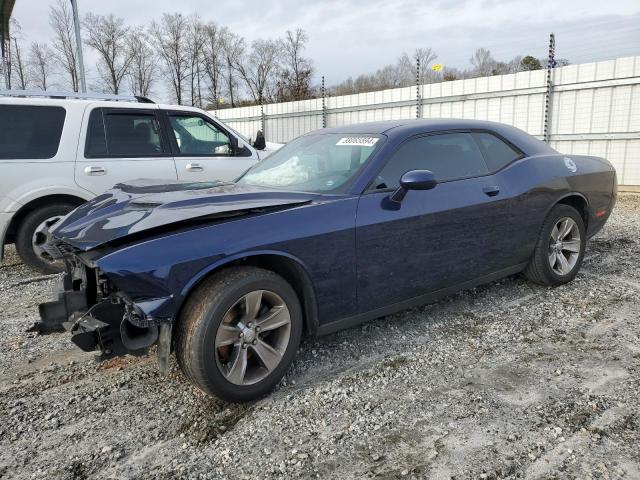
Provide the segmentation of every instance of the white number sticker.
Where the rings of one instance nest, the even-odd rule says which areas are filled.
[[[335,144],[338,146],[360,146],[371,147],[375,145],[379,138],[371,137],[343,137]]]

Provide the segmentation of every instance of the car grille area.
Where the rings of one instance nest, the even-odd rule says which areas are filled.
[[[62,241],[58,240],[51,240],[44,244],[42,248],[55,260],[66,258],[72,255],[77,252],[76,248]]]

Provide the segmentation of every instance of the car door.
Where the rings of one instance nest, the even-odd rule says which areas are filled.
[[[75,168],[75,180],[78,185],[97,195],[109,189],[115,184],[141,178],[163,180],[174,183],[177,178],[174,162],[167,139],[162,130],[157,108],[106,108],[98,107],[91,110],[80,137],[85,138],[84,149],[79,148]]]
[[[205,115],[194,112],[185,112],[166,110],[164,114],[172,145],[178,178],[182,180],[193,181],[211,181],[216,180],[231,181],[237,178],[255,163],[257,159],[249,149],[243,148],[234,151],[231,141],[231,134]]]
[[[402,301],[478,278],[507,267],[508,255],[503,254],[504,240],[511,233],[504,230],[510,220],[507,202],[502,200],[507,194],[490,173],[482,154],[469,132],[453,132],[443,134],[419,136],[409,139],[391,156],[370,187],[361,197],[356,218],[356,233],[359,311],[364,312]],[[415,169],[431,170],[439,182],[433,190],[409,190],[401,203],[390,201],[389,195],[399,184],[400,177],[406,172]]]

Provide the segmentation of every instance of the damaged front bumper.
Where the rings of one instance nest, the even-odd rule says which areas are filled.
[[[58,286],[57,299],[39,305],[39,309],[41,321],[34,326],[39,333],[48,333],[58,331],[70,331],[72,342],[85,351],[100,351],[100,360],[127,354],[136,355],[144,355],[152,345],[158,344],[161,370],[166,371],[170,349],[171,323],[155,325],[143,316],[137,306],[124,295],[116,290],[97,270],[86,265],[74,258],[65,259],[66,271]]]

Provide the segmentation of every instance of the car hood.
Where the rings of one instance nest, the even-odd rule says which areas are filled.
[[[80,251],[85,251],[127,237],[143,233],[149,235],[161,230],[192,222],[209,222],[242,215],[266,213],[278,209],[289,208],[310,202],[319,195],[313,193],[280,191],[231,183],[212,182],[200,183],[185,182],[163,183],[152,180],[138,180],[125,184],[118,184],[112,189],[84,204],[62,219],[50,230],[50,241],[60,240]]]

